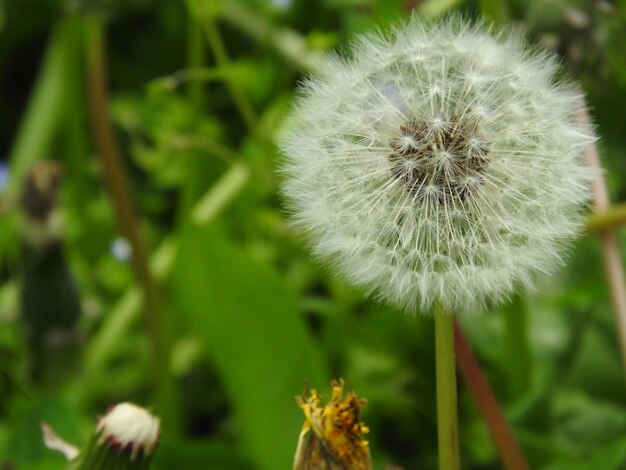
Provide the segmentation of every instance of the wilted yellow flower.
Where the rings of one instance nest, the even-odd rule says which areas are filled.
[[[359,419],[359,415],[367,400],[358,398],[355,392],[348,392],[344,398],[343,393],[344,381],[340,379],[331,381],[332,391],[331,401],[324,406],[320,407],[321,399],[315,390],[311,390],[308,397],[304,396],[296,398],[298,405],[304,412],[306,419],[300,434],[294,462],[294,470],[372,470],[368,443],[363,437],[369,430]]]

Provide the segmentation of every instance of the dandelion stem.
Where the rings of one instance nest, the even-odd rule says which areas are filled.
[[[613,307],[614,319],[619,340],[623,365],[626,372],[626,278],[616,235],[611,229],[603,229],[599,234],[603,257],[605,272],[608,282]],[[593,188],[595,210],[599,213],[605,213],[609,210],[610,204],[609,194],[604,176],[600,174],[594,181]],[[587,148],[587,160],[590,167],[600,170],[601,166],[597,146],[593,144]],[[586,110],[581,113],[580,120],[587,123],[591,120]]]
[[[478,408],[486,423],[495,445],[499,452],[505,468],[509,470],[528,470],[528,465],[502,412],[493,391],[483,375],[480,365],[463,333],[460,325],[455,320],[454,331],[455,347],[457,351],[457,362],[460,371]]]
[[[437,397],[439,464],[439,470],[458,470],[460,465],[458,442],[457,394],[454,343],[454,315],[437,302],[435,306],[436,371]]]

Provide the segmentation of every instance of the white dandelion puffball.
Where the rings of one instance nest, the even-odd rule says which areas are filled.
[[[293,213],[293,224],[305,232],[315,254],[331,265],[352,283],[409,312],[431,309],[436,299],[447,309],[468,311],[505,300],[519,285],[530,285],[534,272],[548,272],[560,262],[565,240],[573,237],[581,227],[580,206],[587,201],[593,172],[584,164],[583,151],[594,139],[591,127],[577,120],[585,101],[574,85],[556,82],[557,60],[548,54],[529,51],[523,40],[514,34],[495,33],[480,25],[471,25],[457,17],[426,25],[415,18],[386,36],[375,34],[362,37],[351,47],[351,58],[327,57],[321,71],[305,83],[282,136],[281,147],[285,155],[283,192]]]

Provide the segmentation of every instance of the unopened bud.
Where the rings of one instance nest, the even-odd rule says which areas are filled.
[[[121,403],[110,408],[106,415],[99,419],[94,435],[88,444],[86,449],[82,452],[72,470],[104,470],[108,469],[131,470],[148,469],[159,439],[160,431],[160,420],[146,410],[131,403]]]

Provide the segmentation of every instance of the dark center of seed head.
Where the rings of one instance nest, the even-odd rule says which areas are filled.
[[[389,156],[392,176],[401,183],[414,198],[452,205],[465,200],[478,185],[482,184],[482,175],[489,162],[486,142],[480,136],[478,125],[470,120],[460,120],[455,116],[430,121],[408,121],[401,125],[397,136],[389,141],[392,152]]]

